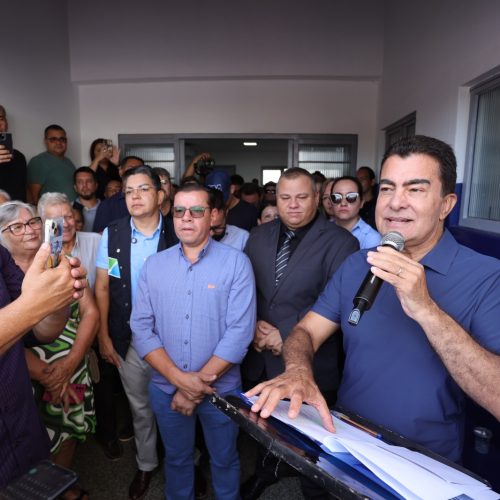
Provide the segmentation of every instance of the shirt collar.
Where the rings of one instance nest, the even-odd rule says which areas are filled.
[[[134,221],[132,217],[130,217],[130,224],[132,232],[133,237],[139,234],[140,235],[144,236],[136,227]],[[148,238],[154,238],[159,232],[161,227],[162,221],[162,217],[160,214],[158,225],[155,230],[154,233]]]
[[[351,232],[354,232],[354,230],[359,228],[360,230],[362,227],[362,220],[360,217],[358,220],[351,230]]]
[[[211,237],[209,237],[208,241],[206,244],[201,250],[198,255],[198,257],[195,263],[199,262],[209,251],[212,245],[213,245],[213,241]],[[180,256],[186,260],[188,260],[185,256],[183,251],[182,244],[180,241],[178,244],[179,252]]]
[[[438,242],[423,258],[420,262],[422,265],[446,276],[458,251],[459,247],[458,243],[446,228],[442,236]]]
[[[307,224],[295,230],[293,230],[295,234],[295,238],[302,239],[302,238],[309,230],[312,227],[319,215],[319,211],[317,211],[313,219]],[[280,236],[282,236],[288,229],[286,225],[281,222],[280,223]]]

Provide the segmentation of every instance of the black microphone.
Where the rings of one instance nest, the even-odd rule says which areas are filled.
[[[377,277],[369,270],[366,276],[355,296],[353,300],[353,304],[354,306],[348,318],[348,323],[356,327],[364,312],[370,309],[374,302],[380,288],[383,282],[381,278]],[[399,233],[394,231],[386,234],[381,241],[380,246],[388,246],[393,248],[398,251],[402,251],[404,247],[404,237]]]

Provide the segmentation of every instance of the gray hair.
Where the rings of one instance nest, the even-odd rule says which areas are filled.
[[[21,209],[25,209],[34,217],[36,217],[36,212],[35,207],[29,204],[19,201],[10,201],[0,205],[0,243],[10,251],[11,250],[8,239],[5,236],[3,229],[19,216]]]
[[[39,216],[44,220],[46,219],[45,214],[47,206],[61,205],[63,204],[68,205],[72,208],[72,204],[66,194],[62,193],[52,192],[47,192],[41,196],[37,206]]]

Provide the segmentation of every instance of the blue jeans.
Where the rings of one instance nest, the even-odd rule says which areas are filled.
[[[196,417],[199,417],[202,426],[206,444],[209,452],[213,489],[218,500],[235,500],[239,499],[240,470],[239,457],[236,446],[238,431],[238,426],[229,418],[211,404],[206,397],[191,416],[185,416],[170,408],[173,396],[165,393],[151,382],[149,388],[151,405],[155,414],[165,449],[165,497],[169,500],[194,500],[194,454]]]

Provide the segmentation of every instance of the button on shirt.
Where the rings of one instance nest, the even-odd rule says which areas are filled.
[[[132,303],[135,298],[139,276],[144,263],[149,256],[156,253],[158,248],[161,223],[161,216],[157,228],[151,236],[146,236],[137,229],[132,218],[130,219],[131,235],[131,256],[130,260],[131,282],[131,291]],[[106,228],[102,234],[96,261],[96,267],[103,269],[108,269],[108,228]]]
[[[133,346],[141,357],[158,348],[164,348],[178,368],[184,371],[199,371],[213,355],[234,364],[213,386],[220,392],[224,393],[238,388],[241,382],[239,366],[254,335],[256,318],[255,286],[251,263],[244,253],[210,239],[195,264],[191,263],[184,255],[180,244],[152,256],[146,262],[140,276],[137,295],[131,317],[131,327],[133,334]],[[165,392],[171,394],[177,389],[160,374],[153,370],[152,382]]]

